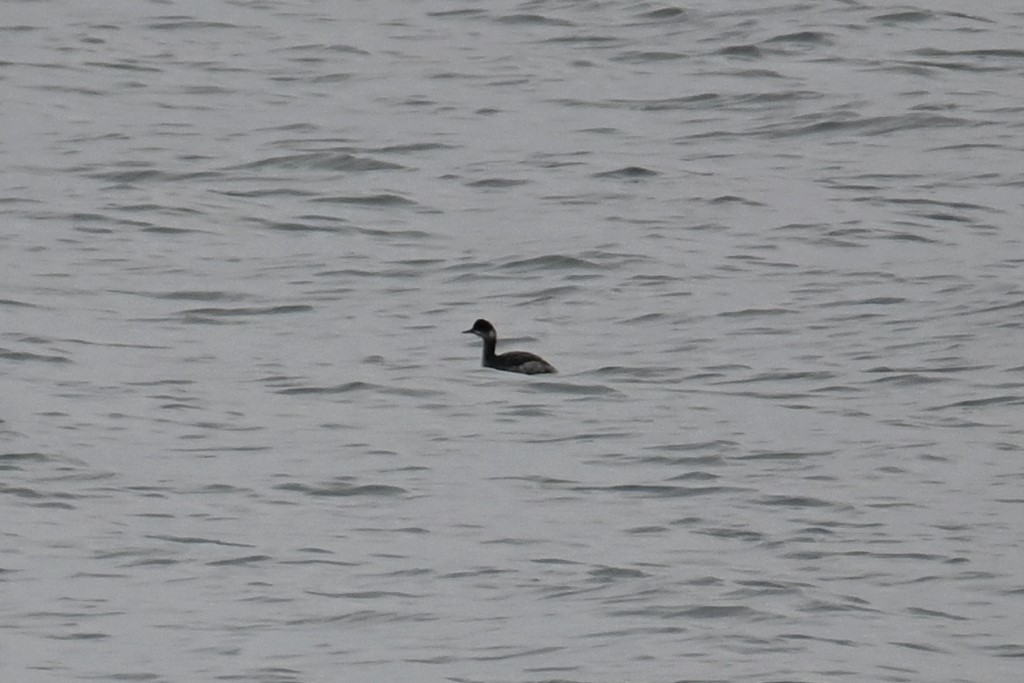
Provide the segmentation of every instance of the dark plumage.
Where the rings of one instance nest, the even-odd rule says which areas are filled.
[[[463,332],[473,334],[483,339],[483,357],[482,366],[505,371],[529,374],[556,373],[556,369],[540,357],[532,353],[521,351],[513,351],[495,355],[497,336],[496,331],[491,323],[483,319],[477,319],[472,328]]]

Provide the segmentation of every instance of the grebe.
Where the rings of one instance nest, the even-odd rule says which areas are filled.
[[[472,328],[463,332],[473,334],[483,339],[483,357],[482,366],[505,371],[528,374],[556,373],[556,369],[540,357],[532,353],[520,351],[513,351],[495,355],[497,337],[496,331],[491,323],[483,319],[477,319]]]

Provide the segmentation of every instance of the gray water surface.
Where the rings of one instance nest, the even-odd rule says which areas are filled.
[[[1018,3],[508,2],[39,2],[5,2],[0,13],[0,506],[0,676],[4,681],[831,682],[839,681],[1018,682],[1024,653],[1024,243],[1024,13]],[[534,350],[560,369],[557,375],[527,377],[480,368],[479,340],[460,333],[481,316],[495,322],[504,349]]]

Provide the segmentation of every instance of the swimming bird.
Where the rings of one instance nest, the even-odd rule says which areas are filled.
[[[483,367],[526,374],[556,373],[556,369],[543,359],[532,353],[521,351],[513,351],[495,355],[497,337],[496,330],[489,321],[482,319],[477,319],[472,328],[463,332],[476,335],[483,340]]]

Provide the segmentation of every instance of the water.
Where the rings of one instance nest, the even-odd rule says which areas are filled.
[[[2,679],[24,681],[1017,681],[1024,651],[1022,449],[1024,399],[1021,162],[1024,15],[1016,3],[698,3],[594,2],[458,3],[74,2],[6,2],[2,9],[0,382]],[[479,368],[479,340],[459,333],[481,316],[497,324],[501,348],[537,351],[561,373],[528,378]]]

